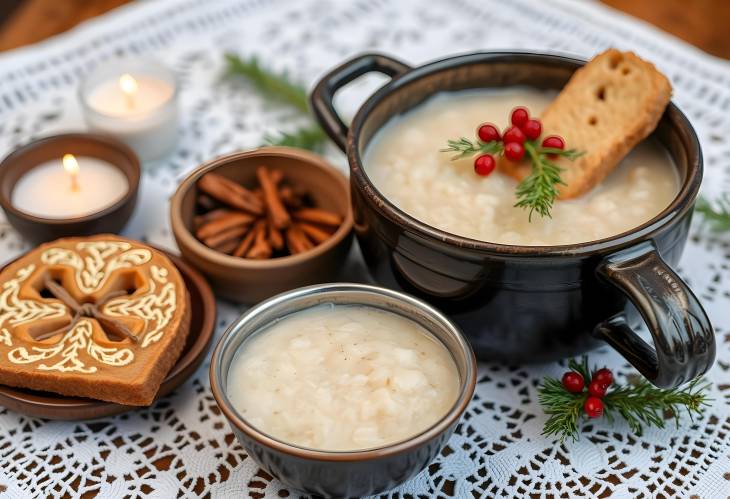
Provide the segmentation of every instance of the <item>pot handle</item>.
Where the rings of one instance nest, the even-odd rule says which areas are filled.
[[[324,76],[316,85],[310,97],[310,101],[313,112],[317,120],[327,134],[340,148],[344,152],[346,147],[348,128],[339,116],[333,105],[333,97],[338,90],[358,77],[370,72],[379,72],[394,78],[410,70],[409,66],[397,60],[381,54],[370,53],[357,56],[343,63]]]
[[[661,258],[653,242],[647,241],[636,246],[608,255],[597,268],[599,278],[621,290],[640,312],[653,338],[654,348],[641,339],[628,325],[624,314],[617,315],[596,326],[594,334],[608,343],[630,362],[637,370],[656,386],[664,388],[676,387],[706,372],[713,364],[716,350],[713,328],[700,303],[684,281]]]

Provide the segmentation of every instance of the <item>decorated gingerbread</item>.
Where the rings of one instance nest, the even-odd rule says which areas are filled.
[[[168,258],[158,251],[137,242],[110,235],[101,235],[93,237],[61,239],[41,246],[7,266],[0,274],[0,384],[54,392],[66,395],[87,397],[131,405],[148,405],[153,401],[163,379],[179,357],[186,340],[190,323],[190,300],[182,277]]]

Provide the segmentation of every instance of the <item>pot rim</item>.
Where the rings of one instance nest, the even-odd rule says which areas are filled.
[[[421,237],[496,256],[557,257],[577,257],[597,253],[611,252],[651,237],[672,222],[681,218],[691,209],[698,194],[703,172],[703,158],[698,138],[689,120],[673,102],[669,103],[661,119],[669,119],[673,129],[678,129],[687,136],[689,146],[686,151],[688,162],[687,170],[679,190],[670,204],[653,218],[634,228],[610,237],[584,242],[560,245],[530,246],[493,243],[457,235],[427,224],[400,209],[378,190],[366,173],[360,153],[361,130],[368,117],[386,95],[402,90],[415,81],[428,75],[478,63],[546,62],[550,65],[580,67],[587,61],[572,56],[555,53],[543,53],[528,51],[495,51],[467,53],[440,59],[412,69],[392,79],[369,97],[361,106],[353,119],[347,135],[347,155],[352,181],[376,211],[396,225],[403,227]]]
[[[474,353],[464,335],[454,323],[435,308],[421,300],[401,292],[373,285],[354,283],[327,283],[304,287],[285,292],[268,299],[253,307],[231,324],[223,334],[212,354],[209,373],[211,390],[217,404],[230,424],[261,445],[279,452],[303,459],[332,462],[358,462],[380,459],[400,454],[418,448],[447,431],[450,426],[458,421],[471,401],[476,387],[477,365]],[[444,326],[457,341],[460,353],[464,355],[466,367],[463,373],[459,373],[461,378],[458,396],[448,412],[422,432],[395,443],[375,448],[350,451],[330,451],[307,448],[287,443],[259,430],[244,419],[233,406],[222,383],[223,369],[230,369],[230,363],[223,365],[223,353],[232,348],[239,349],[245,340],[233,348],[231,344],[243,325],[261,313],[278,308],[290,300],[313,294],[318,295],[348,291],[373,293],[391,300],[400,301],[420,310]],[[248,336],[255,334],[260,328],[247,333]],[[455,352],[444,345],[453,357]]]

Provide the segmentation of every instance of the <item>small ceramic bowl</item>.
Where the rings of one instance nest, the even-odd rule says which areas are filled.
[[[415,475],[435,458],[449,439],[472,397],[476,382],[476,360],[470,346],[458,328],[442,314],[424,302],[405,294],[383,288],[363,284],[335,283],[306,287],[276,296],[255,307],[232,324],[220,340],[213,354],[210,369],[211,388],[217,403],[228,420],[236,436],[249,455],[266,471],[290,487],[327,497],[348,497],[375,494],[394,487]],[[321,451],[291,445],[267,435],[248,423],[233,406],[227,395],[229,370],[233,359],[245,341],[259,333],[264,334],[266,326],[285,316],[323,303],[371,306],[401,315],[419,324],[441,341],[453,356],[460,378],[460,388],[458,398],[448,413],[429,429],[406,440],[384,447],[359,451]]]
[[[308,151],[284,147],[265,147],[249,151],[225,155],[202,165],[186,177],[179,186],[171,201],[171,221],[173,233],[183,257],[204,273],[218,295],[237,302],[253,303],[293,288],[334,280],[348,254],[352,239],[352,219],[348,183],[344,175],[320,157]],[[211,249],[195,238],[191,231],[198,193],[196,183],[204,174],[213,171],[244,185],[255,185],[256,168],[262,165],[279,169],[294,183],[305,188],[318,206],[341,214],[344,218],[343,223],[329,239],[312,249],[300,254],[264,260],[257,260],[234,257]]]
[[[86,133],[68,133],[41,138],[17,149],[5,158],[0,165],[0,204],[9,223],[24,237],[34,243],[38,244],[64,237],[90,235],[101,233],[119,233],[123,228],[134,211],[140,179],[140,163],[136,154],[125,144],[111,137]],[[118,168],[126,176],[129,188],[125,195],[115,203],[103,209],[85,216],[63,219],[54,219],[35,216],[18,209],[12,205],[11,198],[14,187],[20,178],[35,167],[45,162],[61,158],[66,152],[79,156],[89,156],[105,160]]]

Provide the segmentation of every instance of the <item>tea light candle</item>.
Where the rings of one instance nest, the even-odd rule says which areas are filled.
[[[322,305],[287,316],[245,341],[230,366],[227,392],[232,404],[247,421],[258,429],[286,443],[325,451],[352,451],[380,447],[405,440],[426,430],[448,413],[458,397],[460,380],[456,364],[445,346],[419,324],[402,316],[373,307],[341,305]]]
[[[142,160],[152,160],[161,158],[175,146],[178,134],[177,85],[173,73],[157,62],[146,60],[120,60],[96,68],[86,79],[81,86],[80,95],[86,120],[90,128],[113,135],[125,142],[136,151]]]
[[[98,212],[120,200],[129,190],[127,178],[117,167],[101,159],[85,156],[77,157],[71,154],[65,154],[62,158],[42,163],[33,168],[20,178],[13,189],[10,202],[18,209],[33,216],[50,219],[62,219],[83,217]]]

